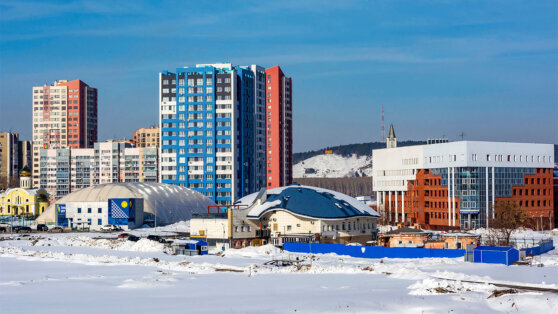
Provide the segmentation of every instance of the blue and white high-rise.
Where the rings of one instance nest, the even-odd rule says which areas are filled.
[[[179,185],[190,188],[202,193],[219,204],[229,204],[242,197],[265,187],[265,118],[265,68],[256,65],[246,66],[236,66],[229,63],[221,64],[201,64],[194,67],[177,68],[175,73],[164,71],[159,74],[159,97],[161,150],[160,155],[160,182]]]

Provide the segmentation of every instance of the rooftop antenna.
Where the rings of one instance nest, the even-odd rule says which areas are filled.
[[[463,141],[466,134],[463,132],[462,132],[458,135],[460,136],[462,141]]]
[[[384,143],[385,141],[385,132],[384,115],[384,108],[382,104],[381,109],[381,142]]]

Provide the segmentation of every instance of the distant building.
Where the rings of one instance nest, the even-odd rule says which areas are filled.
[[[530,215],[535,228],[552,228],[554,220],[552,186],[552,170],[554,159],[553,145],[516,143],[461,141],[455,142],[373,150],[373,189],[377,192],[378,208],[388,222],[395,223],[419,224],[428,229],[472,229],[482,227],[489,227],[488,222],[493,215],[493,205],[500,200],[514,200]]]
[[[265,101],[266,85],[265,68],[256,65],[240,66],[228,63],[202,64],[191,67],[177,68],[174,73],[165,71],[159,74],[159,95],[161,138],[160,173],[161,182],[192,188],[220,204],[229,204],[245,195],[257,191],[266,184],[265,175],[266,138],[265,131],[266,108]]]
[[[292,103],[292,78],[286,77],[279,66],[275,66],[266,70],[266,84],[267,82],[266,96],[267,128],[266,126],[267,142],[267,189],[290,185],[292,182],[293,171],[292,166],[292,130],[293,132],[292,117],[293,110]]]
[[[133,133],[133,138],[132,142],[136,147],[141,148],[155,147],[159,147],[160,130],[159,127],[153,127],[149,128],[141,128],[137,130]]]
[[[107,141],[108,142],[95,143],[93,148],[41,149],[40,178],[40,186],[46,189],[56,200],[68,194],[93,185],[120,182],[158,182],[158,148],[136,148],[130,143]]]
[[[205,212],[208,206],[215,206],[214,202],[197,192],[182,187],[157,183],[135,183],[116,183],[95,185],[70,194],[58,200],[47,209],[41,216],[36,219],[36,223],[53,223],[74,228],[87,228],[91,230],[99,230],[103,225],[111,224],[120,226],[124,229],[131,229],[139,227],[145,223],[153,225],[166,225],[190,219],[192,214]]]
[[[10,133],[4,132],[0,134],[0,190],[1,186],[10,187],[16,187],[19,179],[19,170],[27,166],[30,170],[31,164],[30,156],[31,157],[30,141],[20,141],[18,133]]]
[[[31,217],[40,215],[49,205],[49,198],[47,193],[43,190],[35,189],[31,189],[31,170],[26,166],[21,170],[20,177],[20,187],[7,189],[4,193],[0,193],[0,216],[26,216]]]
[[[40,183],[40,149],[87,148],[92,148],[97,139],[97,89],[89,86],[80,80],[69,81],[61,80],[55,82],[51,85],[37,86],[33,87],[33,187],[38,187]]]

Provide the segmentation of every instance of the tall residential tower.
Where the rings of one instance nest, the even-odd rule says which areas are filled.
[[[264,68],[256,65],[246,66],[238,66],[227,63],[220,64],[201,64],[194,67],[177,68],[175,73],[165,71],[159,74],[159,101],[161,134],[160,171],[161,182],[184,186],[202,193],[219,204],[228,204],[265,186],[265,138],[265,108],[266,74]]]
[[[80,80],[69,81],[62,80],[54,82],[51,86],[46,85],[33,87],[33,187],[40,187],[40,149],[45,148],[91,148],[97,140],[97,89],[89,86]]]
[[[267,187],[269,189],[292,184],[292,78],[286,77],[279,66],[275,66],[266,70],[266,74],[267,86],[266,90],[267,140]]]

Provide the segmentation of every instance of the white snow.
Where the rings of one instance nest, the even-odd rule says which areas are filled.
[[[356,172],[358,172],[360,176],[372,176],[372,156],[358,156],[354,154],[349,157],[345,157],[335,154],[324,154],[312,157],[297,163],[293,167],[293,178],[303,178],[324,177],[328,178],[345,177],[354,177]],[[316,173],[307,173],[306,169],[314,169]]]
[[[129,312],[233,312],[238,313],[297,312],[456,313],[497,313],[501,312],[556,313],[558,306],[558,295],[544,292],[523,292],[488,298],[496,288],[491,283],[508,283],[541,287],[558,287],[558,252],[552,251],[537,260],[543,267],[493,265],[467,263],[461,258],[389,259],[364,259],[328,254],[303,254],[286,252],[270,245],[240,249],[231,249],[211,255],[197,256],[173,256],[165,253],[168,248],[156,242],[143,239],[137,242],[115,239],[115,234],[85,233],[35,234],[28,240],[12,240],[8,235],[0,236],[0,301],[3,313],[42,311],[46,312],[114,313]],[[299,260],[299,265],[279,267],[264,264],[272,259]],[[463,282],[466,280],[480,281],[480,284]],[[558,233],[551,235],[558,239]]]

